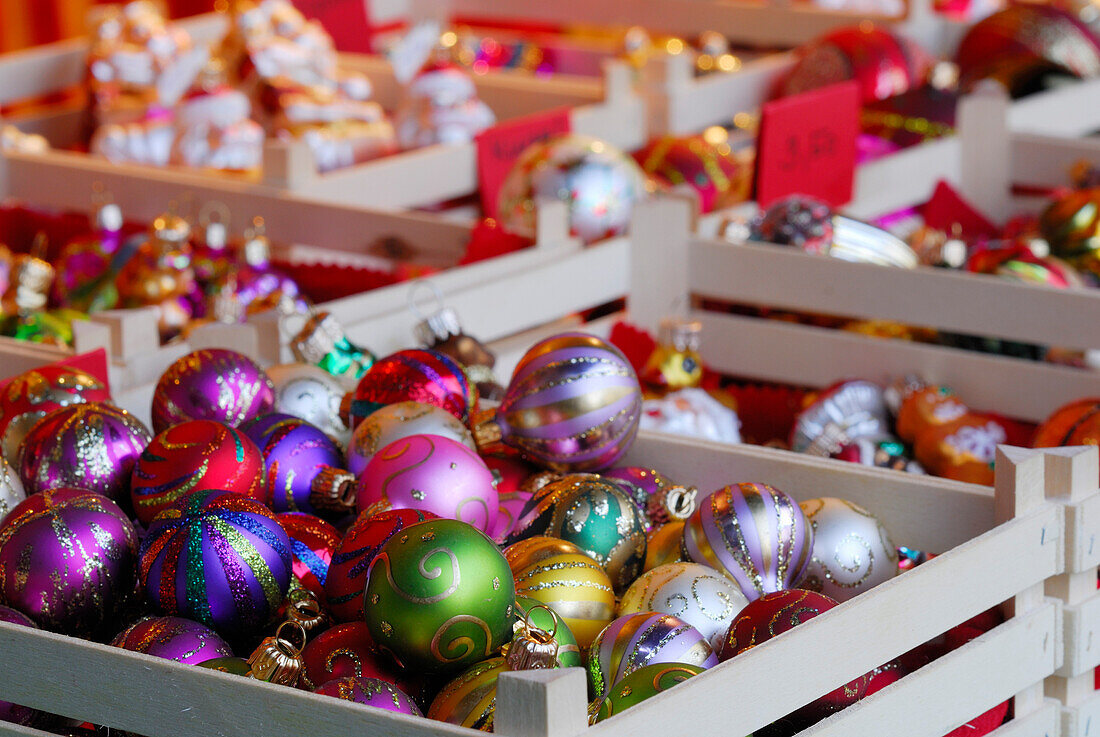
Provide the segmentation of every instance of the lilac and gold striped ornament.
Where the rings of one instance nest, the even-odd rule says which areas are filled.
[[[799,505],[784,492],[762,483],[743,482],[715,491],[703,500],[684,526],[683,551],[690,560],[715,568],[735,581],[750,602],[766,594],[795,587],[808,571],[813,551],[813,529]]]
[[[715,666],[719,662],[710,645],[698,630],[675,616],[650,612],[641,612],[620,617],[611,622],[593,641],[589,651],[587,667],[590,691],[597,699],[605,696],[615,684],[643,666],[661,663],[680,663],[707,668]]]
[[[262,504],[239,494],[211,490],[193,492],[164,510],[155,518],[141,547],[140,576],[150,599],[165,613],[189,618],[210,626],[225,636],[246,635],[266,626],[275,615],[287,593],[291,575],[292,557],[289,537],[274,515]]]
[[[501,440],[550,468],[562,471],[595,471],[612,465],[624,455],[634,440],[640,419],[642,396],[635,371],[619,350],[599,337],[571,331],[545,339],[528,350],[517,366],[504,398],[493,419],[479,424],[474,434],[480,445]]]

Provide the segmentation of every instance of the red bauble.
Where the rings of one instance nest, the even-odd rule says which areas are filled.
[[[469,421],[470,412],[476,409],[477,394],[462,366],[448,356],[433,350],[410,349],[399,351],[375,362],[359,382],[352,399],[350,410],[351,423],[354,427],[364,418],[382,406],[407,401],[415,401],[443,408],[465,423]]]
[[[342,622],[353,622],[362,620],[363,599],[369,566],[383,546],[391,537],[412,524],[432,519],[439,519],[437,515],[421,510],[402,509],[392,510],[368,517],[360,517],[347,532],[334,551],[324,588],[329,610],[335,619]]]
[[[498,494],[509,494],[519,491],[524,480],[539,469],[517,457],[512,457],[501,455],[489,455],[482,458],[495,477]]]
[[[398,686],[404,690],[407,684],[399,678],[396,666],[381,655],[364,621],[337,625],[324,632],[306,646],[302,653],[304,665],[304,674],[309,683],[317,685],[342,677],[363,677],[376,678]]]
[[[19,445],[36,421],[55,409],[79,403],[111,401],[109,390],[102,382],[86,372],[65,366],[46,366],[19,374],[0,390],[0,453],[11,463],[15,463]]]
[[[292,570],[303,586],[313,594],[323,606],[327,606],[324,589],[332,558],[341,538],[340,534],[333,525],[313,515],[299,512],[288,512],[275,515],[277,520],[281,523],[289,538],[293,555]]]
[[[134,468],[131,485],[131,496],[136,517],[147,525],[163,509],[190,492],[214,489],[235,492],[262,502],[264,498],[263,476],[264,464],[262,456],[255,444],[235,428],[210,420],[191,420],[169,428],[158,434],[144,451]]]
[[[837,602],[823,594],[797,589],[790,589],[766,594],[745,607],[730,626],[719,653],[719,658],[725,661],[835,607]],[[869,674],[866,674],[831,692],[799,710],[792,716],[798,723],[816,721],[844,708],[863,698],[867,690]]]

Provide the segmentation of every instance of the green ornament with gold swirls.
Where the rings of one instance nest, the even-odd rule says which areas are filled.
[[[554,633],[554,638],[558,645],[557,662],[559,667],[581,667],[583,663],[577,641],[572,632],[560,615],[546,605],[534,599],[517,595],[515,605],[515,623],[520,624],[530,615],[527,620],[531,625],[547,632]]]
[[[430,673],[455,672],[497,654],[498,649],[512,639],[515,592],[511,571],[502,553],[488,537],[470,525],[455,520],[439,519],[416,524],[389,538],[371,565],[364,596],[364,616],[372,637],[378,645],[391,653],[405,667]]]
[[[232,656],[225,656],[197,663],[198,667],[206,668],[241,676],[248,676],[251,671],[251,667],[247,661],[243,658]]]
[[[661,663],[642,667],[628,675],[612,687],[607,695],[593,702],[590,707],[590,714],[594,714],[594,722],[600,722],[676,685],[681,682],[702,672],[705,668],[685,663]]]

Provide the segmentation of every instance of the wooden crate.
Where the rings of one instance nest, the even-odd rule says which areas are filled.
[[[586,682],[580,668],[507,674],[499,680],[495,732],[505,737],[612,737],[682,733],[686,724],[701,737],[747,734],[989,608],[1007,602],[1003,624],[873,696],[801,733],[805,736],[872,737],[886,732],[913,737],[938,737],[1001,702],[1014,698],[1015,718],[994,733],[995,737],[1087,735],[1090,719],[1100,716],[1100,698],[1083,687],[1100,658],[1092,644],[1100,624],[1095,583],[1100,551],[1090,544],[1100,530],[1097,449],[1062,449],[1046,452],[1001,448],[996,489],[844,465],[757,448],[721,446],[642,435],[627,460],[652,466],[707,489],[742,479],[767,480],[800,499],[826,495],[842,496],[868,506],[900,541],[944,554],[793,630],[601,724],[586,727]],[[0,624],[0,665],[14,675],[0,683],[0,698],[154,737],[252,737],[258,733],[272,737],[344,737],[349,734],[413,737],[473,737],[477,731],[387,712],[9,624]],[[46,732],[0,723],[0,735],[46,737]]]
[[[398,208],[424,206],[477,193],[476,144],[436,145],[404,152],[321,174],[306,143],[269,140],[265,143],[263,173],[259,183],[236,176],[199,175],[174,167],[125,166],[126,176],[136,182],[158,185],[167,182],[183,187],[200,188],[212,196],[221,191],[301,196],[336,204]],[[624,62],[608,60],[602,79],[573,75],[537,76],[517,70],[497,70],[472,77],[480,96],[502,121],[568,106],[572,131],[593,136],[631,151],[645,143],[643,102],[633,91],[630,70]],[[88,44],[82,39],[0,56],[0,105],[71,89],[83,83]],[[11,117],[10,121],[25,131],[41,133],[59,148],[78,142],[84,118],[80,101]],[[59,163],[78,166],[104,179],[117,169],[104,159],[81,154],[56,152],[43,156],[23,156],[8,170],[10,196],[23,196],[23,177],[33,177]],[[339,61],[342,68],[363,73],[372,81],[373,99],[392,111],[402,93],[389,62],[378,56],[341,53]],[[226,33],[226,17],[214,13],[182,22],[196,39],[213,42]],[[89,192],[72,185],[54,194],[69,207],[86,207]]]

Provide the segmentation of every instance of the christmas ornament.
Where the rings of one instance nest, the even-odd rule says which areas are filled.
[[[1033,439],[1033,447],[1039,448],[1084,445],[1100,445],[1100,398],[1091,398],[1074,401],[1059,408],[1038,426]]]
[[[54,301],[58,304],[86,312],[91,312],[114,308],[119,297],[112,283],[109,290],[91,295],[92,299],[82,298],[81,287],[91,282],[108,270],[112,258],[121,246],[122,238],[123,217],[119,206],[109,201],[102,201],[103,195],[97,192],[96,199],[101,200],[94,216],[94,232],[87,236],[70,241],[62,249],[56,261],[56,277],[53,284],[52,294]]]
[[[296,575],[292,578],[287,597],[281,609],[280,616],[287,622],[299,625],[305,633],[306,640],[326,630],[331,625],[331,618],[323,609],[318,597],[311,591],[303,586]],[[293,558],[295,564],[298,558]]]
[[[437,311],[426,317],[413,308],[420,320],[414,330],[419,342],[428,348],[448,355],[465,367],[467,374],[476,387],[480,398],[500,401],[505,392],[493,372],[496,359],[492,352],[482,343],[464,332],[455,313],[452,309],[441,306]]]
[[[288,536],[292,555],[292,572],[299,582],[323,604],[326,600],[324,589],[333,556],[341,540],[341,536],[333,526],[316,516],[299,512],[288,512],[277,514],[276,518]]]
[[[641,511],[647,515],[647,531],[652,528],[654,520],[650,513],[650,505],[654,503],[654,513],[662,506],[656,501],[669,489],[676,486],[672,480],[655,469],[651,469],[635,466],[623,466],[609,469],[601,472],[601,476],[615,482],[627,491],[631,498]]]
[[[662,136],[634,154],[643,171],[668,188],[687,188],[698,195],[701,213],[706,213],[727,208],[748,199],[752,170],[733,155],[728,144],[715,145],[705,140],[703,136]]]
[[[390,538],[414,524],[439,518],[434,514],[423,510],[407,509],[397,509],[370,516],[361,516],[346,533],[334,551],[325,586],[325,597],[329,610],[338,621],[349,622],[361,619],[363,611],[363,594],[370,565],[383,546]]]
[[[458,144],[471,142],[478,133],[494,124],[497,120],[491,109],[477,97],[477,91],[470,76],[459,68],[448,65],[433,65],[421,71],[409,85],[395,114],[394,121],[398,141],[402,148],[409,149],[438,144]]]
[[[499,545],[509,537],[516,526],[522,512],[532,497],[532,493],[521,486],[533,470],[533,466],[516,457],[510,457],[502,455],[482,455],[483,459],[493,475],[498,494],[498,515],[490,535]]]
[[[264,639],[251,654],[247,660],[251,678],[290,687],[297,687],[303,667],[301,653],[306,643],[307,633],[302,625],[292,621],[284,621],[276,628],[275,635]]]
[[[134,465],[131,483],[131,498],[135,515],[144,524],[148,525],[159,512],[190,492],[198,490],[220,490],[238,493],[263,502],[263,459],[259,450],[251,440],[237,429],[212,420],[190,420],[166,429],[153,438]]]
[[[526,560],[513,551],[509,556],[517,597],[525,597],[550,607],[565,622],[580,648],[587,648],[601,629],[615,617],[615,597],[609,576],[598,563],[575,546],[564,541],[557,541],[560,548],[536,555]],[[520,545],[531,545],[530,541],[523,541]],[[510,546],[505,552],[511,551],[515,546]]]
[[[170,338],[179,332],[194,315],[188,299],[199,292],[191,265],[190,225],[182,218],[171,213],[165,213],[154,220],[148,238],[126,262],[119,272],[115,281],[122,305],[126,307],[151,306],[157,308],[159,329],[163,340]]]
[[[455,520],[439,519],[420,523],[389,539],[370,565],[363,609],[371,634],[382,649],[392,653],[402,666],[432,672],[453,672],[490,656],[510,638],[516,590],[506,560],[489,538],[471,526]]]
[[[235,427],[252,418],[273,410],[274,390],[271,381],[255,362],[240,353],[223,349],[204,349],[187,354],[172,364],[159,380],[155,390],[152,406],[153,429],[158,433],[173,425],[192,419],[210,419]]]
[[[362,378],[375,362],[376,358],[370,351],[352,343],[341,325],[330,313],[322,311],[313,311],[309,319],[291,341],[291,348],[297,360],[303,363],[314,365],[338,379],[345,381],[356,381]]]
[[[462,367],[449,357],[435,351],[414,349],[400,351],[375,362],[359,382],[352,399],[350,412],[353,429],[368,415],[386,405],[407,401],[415,401],[436,406],[447,411],[464,423],[468,421],[470,411],[476,408],[476,395],[472,394],[471,385]]]
[[[957,397],[950,388],[941,386],[928,386],[915,377],[908,377],[889,388],[886,397],[896,415],[895,430],[900,439],[912,443],[920,433],[930,427],[944,425],[968,414],[969,410]]]
[[[543,340],[528,350],[517,366],[505,396],[492,419],[479,421],[473,434],[480,447],[501,440],[548,467],[561,471],[587,471],[610,467],[627,451],[636,435],[641,406],[641,392],[633,368],[619,350],[600,338],[582,333],[563,333]]]
[[[683,537],[684,521],[674,521],[652,529],[647,535],[647,552],[643,571],[649,571],[666,564],[683,561],[681,544]]]
[[[140,575],[150,600],[168,614],[186,616],[208,625],[227,636],[247,635],[267,625],[286,596],[291,574],[292,556],[288,536],[271,512],[258,502],[240,495],[208,490],[195,492],[178,500],[155,518],[141,547]]]
[[[302,677],[303,683],[312,688],[339,678],[351,677],[356,678],[365,677],[382,680],[397,685],[402,685],[391,662],[382,657],[364,621],[339,624],[321,634],[307,644],[302,653],[305,668]]]
[[[20,253],[13,257],[8,286],[0,301],[0,334],[21,340],[63,346],[73,343],[72,320],[88,318],[84,313],[66,308],[47,310],[48,295],[55,276],[54,267],[44,259],[47,243],[45,235],[41,232],[35,240],[30,253]]]
[[[22,483],[18,475],[4,458],[0,455],[0,524],[5,519],[15,506],[24,500],[27,496]]]
[[[476,450],[471,432],[454,415],[434,405],[410,401],[386,405],[371,414],[357,425],[348,448],[348,470],[359,477],[370,461],[380,449],[398,440],[414,435],[427,435],[442,436]]]
[[[278,413],[267,413],[251,419],[241,425],[241,431],[257,445],[264,460],[266,505],[275,512],[296,511],[315,513],[311,498],[314,480],[324,469],[341,469],[344,461],[341,451],[323,431],[298,418]]]
[[[590,692],[598,698],[605,696],[615,684],[642,666],[663,663],[685,663],[706,669],[718,664],[718,659],[704,637],[690,625],[672,615],[649,612],[623,615],[610,623],[594,640],[589,651],[587,666]]]
[[[723,662],[803,623],[836,606],[836,602],[823,594],[797,589],[789,589],[784,591],[771,592],[751,602],[740,614],[731,625],[719,653]],[[797,711],[793,718],[796,723],[815,721],[848,706],[862,698],[866,693],[868,678],[866,673]]]
[[[96,638],[109,635],[136,594],[137,534],[127,517],[117,505],[102,495],[81,489],[57,488],[42,491],[28,498],[15,507],[0,527],[0,595],[2,603],[29,615],[41,628],[69,635]]]
[[[992,486],[994,479],[993,468],[997,445],[1005,443],[1008,437],[1005,427],[996,420],[969,412],[963,417],[948,423],[927,429],[918,436],[914,444],[914,456],[930,474],[965,482]]]
[[[0,701],[0,721],[18,724],[25,726],[32,726],[42,713],[32,708],[5,701]],[[35,622],[22,613],[8,606],[0,605],[0,621],[11,624],[36,628]]]
[[[288,276],[271,265],[271,244],[266,236],[263,218],[257,217],[252,220],[252,226],[245,231],[245,238],[238,251],[238,266],[213,287],[216,292],[228,291],[232,293],[240,309],[247,314],[256,306],[272,300],[277,301],[282,298],[293,300],[300,292],[298,285]]]
[[[841,446],[860,438],[875,440],[890,438],[886,402],[883,389],[872,382],[861,380],[840,382],[818,394],[797,416],[791,433],[790,446],[793,451],[828,456],[838,451]]]
[[[0,390],[0,439],[4,457],[9,463],[16,464],[18,449],[25,436],[39,419],[55,409],[85,402],[110,402],[111,398],[107,387],[99,380],[83,371],[65,366],[46,366],[17,375]]]
[[[1040,216],[1039,228],[1045,240],[1049,243],[1051,254],[1063,259],[1100,279],[1100,187],[1093,186],[1068,192],[1052,201]]]
[[[546,633],[553,644],[555,666],[548,667],[578,667],[583,664],[578,644],[564,619],[554,610],[536,600],[523,596],[517,596],[515,606],[515,619],[513,625],[513,632],[518,635],[525,630],[536,629]]]
[[[265,371],[272,381],[274,389],[274,411],[280,413],[301,418],[318,428],[342,444],[347,441],[348,429],[340,417],[340,404],[346,391],[335,377],[320,367],[304,363],[274,365]]]
[[[428,718],[486,732],[493,732],[497,681],[500,674],[511,670],[503,657],[494,657],[474,665],[443,687],[431,704],[426,714]]]
[[[748,604],[748,600],[735,583],[714,569],[695,563],[670,563],[658,567],[644,574],[633,583],[623,596],[618,609],[620,615],[648,612],[670,614],[693,626],[714,648],[718,645],[735,616]]]
[[[325,695],[397,713],[422,716],[420,710],[410,697],[391,683],[381,679],[366,677],[344,677],[330,681],[315,689],[314,693]]]
[[[25,489],[31,494],[45,490],[67,486],[98,492],[115,501],[128,500],[131,475],[136,461],[152,437],[148,429],[133,416],[111,404],[97,402],[80,404],[58,409],[39,420],[26,436],[20,450],[20,475]]]
[[[823,593],[841,603],[895,576],[898,571],[898,553],[885,528],[876,518],[864,509],[846,500],[827,497],[805,501],[800,505],[813,529],[813,556],[801,587]]]
[[[202,663],[218,658],[232,657],[233,653],[228,644],[215,632],[203,624],[187,619],[172,616],[144,617],[126,628],[112,640],[113,646],[190,665]]]
[[[519,516],[532,500],[532,493],[522,490],[500,493],[498,484],[498,512],[495,523],[489,533],[491,538],[500,545],[511,538],[517,527]]]
[[[571,232],[585,242],[590,243],[623,233],[627,229],[634,205],[646,192],[645,176],[633,159],[609,143],[577,134],[562,134],[534,143],[522,152],[505,178],[498,195],[498,210],[505,228],[532,237],[535,231],[535,201],[543,197],[561,200],[569,206]]]
[[[358,479],[356,505],[361,514],[397,508],[425,509],[442,517],[461,520],[486,533],[498,515],[498,498],[491,473],[476,452],[459,442],[437,435],[412,435],[390,443],[374,455]]]
[[[604,697],[598,699],[590,706],[591,722],[598,723],[625,710],[702,672],[706,668],[686,663],[660,663],[641,667],[626,676],[611,688]]]
[[[680,318],[666,318],[661,321],[657,344],[639,375],[642,382],[659,393],[697,387],[702,382],[704,367],[698,351],[701,339],[702,325],[699,321]]]
[[[684,525],[683,550],[692,561],[710,566],[733,579],[750,601],[770,592],[791,588],[803,579],[810,563],[813,547],[813,531],[804,513],[792,499],[781,491],[766,484],[743,482],[715,491],[702,501],[699,508]]]

